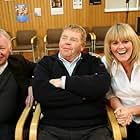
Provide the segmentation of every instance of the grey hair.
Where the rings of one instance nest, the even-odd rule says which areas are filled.
[[[10,45],[11,48],[11,37],[10,36],[4,29],[0,28],[0,37],[5,37],[8,41]]]

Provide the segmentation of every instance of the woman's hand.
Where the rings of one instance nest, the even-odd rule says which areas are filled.
[[[132,121],[133,117],[132,112],[131,114],[131,109],[129,108],[124,107],[121,107],[117,108],[114,112],[115,115],[119,124],[123,126],[129,125]]]

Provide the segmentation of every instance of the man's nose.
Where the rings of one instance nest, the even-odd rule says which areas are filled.
[[[0,55],[3,55],[4,54],[3,50],[0,49]]]
[[[72,41],[68,38],[66,41],[66,44],[72,44],[70,42]]]

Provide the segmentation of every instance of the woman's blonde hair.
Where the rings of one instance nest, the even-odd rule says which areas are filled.
[[[67,29],[69,29],[73,31],[78,32],[81,34],[81,39],[82,45],[84,48],[86,44],[86,40],[87,36],[85,29],[81,26],[76,24],[71,24],[67,25],[66,27],[64,27],[63,31]]]
[[[105,38],[104,45],[104,51],[106,58],[107,66],[110,73],[111,73],[111,68],[113,59],[115,59],[115,58],[112,53],[110,47],[112,41],[115,41],[119,39],[121,41],[127,40],[132,42],[133,48],[132,54],[129,61],[130,61],[131,65],[135,64],[133,63],[135,62],[139,59],[140,55],[140,40],[138,36],[135,32],[130,25],[123,23],[119,23],[114,25],[113,25],[108,31]]]

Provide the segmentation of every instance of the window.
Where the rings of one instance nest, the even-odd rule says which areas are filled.
[[[109,12],[124,11],[133,11],[138,10],[139,6],[139,0],[105,0],[105,12]]]

